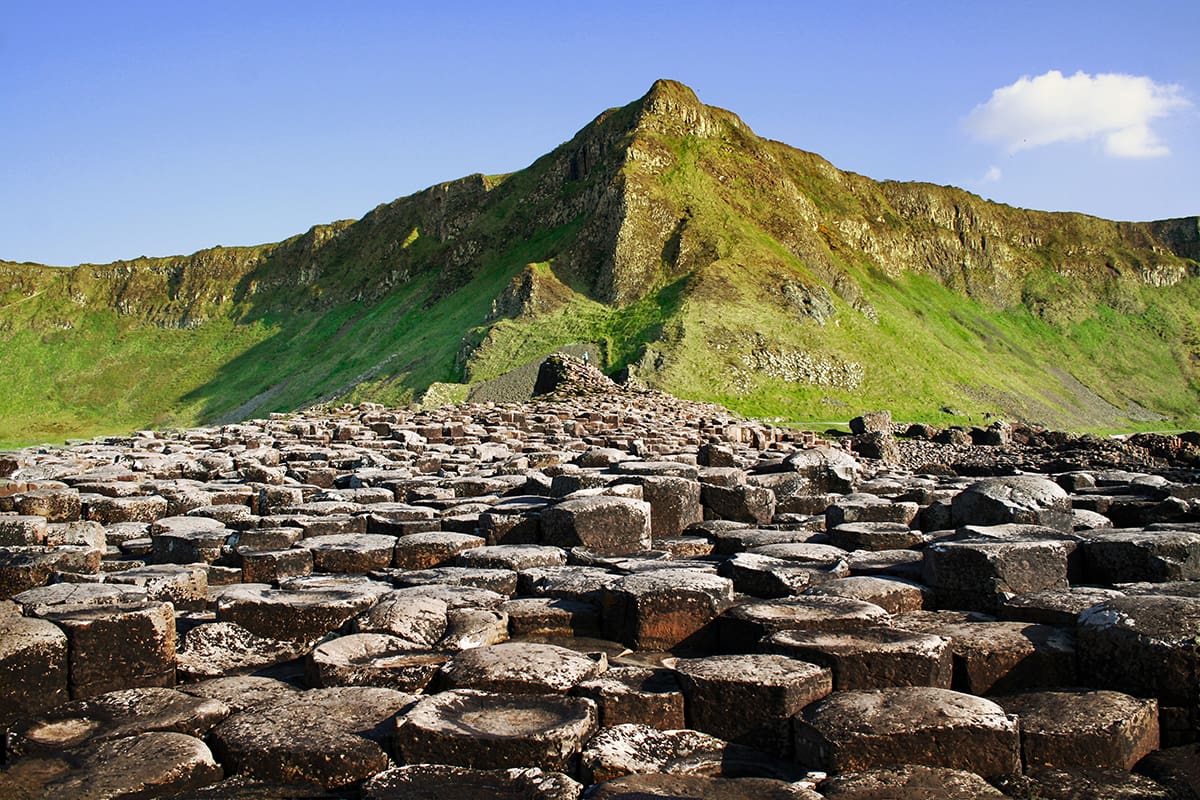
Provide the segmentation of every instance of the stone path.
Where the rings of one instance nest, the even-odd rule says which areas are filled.
[[[1200,476],[1190,470],[1188,436],[1156,455],[1137,444],[1082,446],[1013,442],[1022,429],[992,425],[950,454],[930,430],[906,440],[879,414],[856,421],[857,435],[839,442],[738,419],[722,409],[590,382],[577,397],[565,392],[526,404],[461,406],[420,413],[365,405],[205,429],[158,432],[0,454],[0,726],[7,728],[0,797],[93,798],[654,798],[1200,797]]]

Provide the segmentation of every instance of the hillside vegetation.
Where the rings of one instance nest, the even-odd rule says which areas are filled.
[[[942,422],[990,414],[1088,430],[1197,427],[1200,402],[1200,219],[1131,223],[1006,207],[952,187],[876,181],[837,169],[817,155],[759,138],[735,114],[701,104],[685,85],[659,80],[644,98],[601,115],[569,141],[517,174],[463,178],[378,207],[359,220],[322,225],[282,243],[66,269],[0,262],[0,443],[10,444],[241,419],[336,399],[412,403],[436,383],[440,397],[466,397],[448,384],[481,384],[567,344],[589,344],[603,367],[683,397],[716,401],[749,415],[797,421],[846,419],[867,408],[887,407],[899,418]]]

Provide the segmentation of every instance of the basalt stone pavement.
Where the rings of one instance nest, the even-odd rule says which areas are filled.
[[[367,405],[293,414],[216,428],[150,433],[0,454],[0,728],[6,729],[0,798],[546,798],[765,798],[1200,797],[1200,486],[1189,436],[1116,442],[993,424],[972,442],[920,428],[907,438],[880,416],[839,442],[737,418],[722,409],[648,393],[597,387],[520,404],[455,406],[421,413]]]

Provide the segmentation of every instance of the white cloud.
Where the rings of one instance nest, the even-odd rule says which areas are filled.
[[[989,168],[981,179],[981,183],[992,183],[1000,181],[1002,178],[1003,174],[1001,170],[998,166],[992,165]]]
[[[1000,143],[1011,153],[1055,143],[1101,139],[1105,154],[1121,158],[1149,158],[1167,155],[1170,151],[1150,127],[1150,123],[1190,104],[1179,85],[1161,85],[1146,77],[1112,73],[1092,75],[1079,71],[1069,78],[1055,69],[1033,78],[1026,76],[1012,84],[995,90],[989,100],[973,109],[965,120],[969,131],[982,140]]]

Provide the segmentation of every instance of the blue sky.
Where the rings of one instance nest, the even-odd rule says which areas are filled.
[[[1010,205],[1138,220],[1200,214],[1200,3],[1190,0],[1130,2],[710,2],[501,3],[301,2],[4,2],[0,8],[0,259],[66,264],[193,252],[204,247],[277,241],[325,221],[358,217],[378,204],[472,172],[499,173],[520,169],[565,140],[604,109],[634,101],[660,76],[684,81],[706,102],[736,111],[758,134],[822,154],[840,168],[874,177],[958,185]]]

